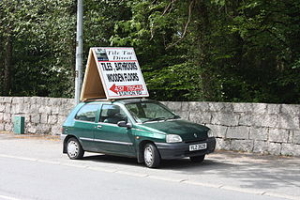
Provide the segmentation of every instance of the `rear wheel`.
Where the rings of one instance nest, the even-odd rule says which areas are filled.
[[[150,168],[155,168],[159,166],[161,160],[160,155],[155,145],[151,143],[149,143],[145,145],[144,150],[144,161],[146,166]]]
[[[84,153],[84,151],[81,145],[77,139],[75,138],[70,138],[67,142],[67,154],[70,159],[81,159],[83,157]]]
[[[198,156],[190,157],[190,160],[193,162],[200,163],[204,161],[205,155],[201,155],[203,156]]]

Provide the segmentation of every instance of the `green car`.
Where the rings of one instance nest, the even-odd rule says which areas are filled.
[[[146,99],[125,99],[113,101],[99,100],[79,103],[69,115],[64,123],[61,137],[63,141],[63,153],[67,153],[70,159],[79,159],[83,157],[85,151],[92,152],[97,152],[105,154],[137,158],[138,163],[145,163],[146,166],[151,168],[158,167],[162,159],[173,159],[189,157],[191,161],[198,162],[202,162],[207,154],[211,153],[215,150],[216,140],[212,137],[210,129],[204,126],[184,120],[180,119],[180,117],[172,112],[165,106],[157,101]]]

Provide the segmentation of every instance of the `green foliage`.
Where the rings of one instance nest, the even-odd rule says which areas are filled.
[[[34,1],[26,0],[22,1],[12,0],[4,0],[0,2],[1,17],[0,20],[0,37],[4,38],[9,36],[13,38],[12,49],[13,47],[12,56],[11,74],[13,74],[12,81],[12,86],[8,92],[12,95],[22,95],[29,96],[33,95],[46,96],[70,96],[73,82],[70,82],[72,77],[73,69],[74,51],[72,50],[74,46],[74,20],[72,8],[74,6],[72,0],[48,0]],[[2,44],[4,46],[7,44]]]
[[[250,0],[246,1],[224,0],[134,0],[127,1],[119,0],[108,1],[104,0],[84,0],[84,53],[86,61],[89,48],[95,46],[134,46],[150,93],[150,97],[159,100],[198,100],[215,101],[291,103],[300,103],[300,44],[300,2],[292,0]],[[8,39],[12,38],[13,43],[12,84],[9,94],[19,95],[62,96],[67,97],[73,95],[73,81],[74,73],[76,0],[40,0],[36,1],[26,0],[1,0],[0,5],[0,41],[1,47],[8,47]],[[4,78],[6,71],[4,63],[8,52],[7,48],[1,48],[0,53],[0,76]],[[5,80],[0,78],[0,90],[3,94]]]

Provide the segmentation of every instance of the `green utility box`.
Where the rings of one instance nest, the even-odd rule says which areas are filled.
[[[14,124],[13,130],[15,134],[24,134],[24,128],[25,124],[24,126],[25,122],[24,124],[25,120],[25,117],[23,116],[14,116],[13,121],[13,126]]]

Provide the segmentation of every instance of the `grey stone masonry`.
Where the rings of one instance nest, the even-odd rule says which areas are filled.
[[[198,123],[203,124],[211,128],[217,140],[217,149],[231,150],[266,154],[279,155],[300,156],[300,105],[280,104],[252,103],[233,103],[211,102],[162,102],[183,118]]]
[[[162,102],[184,119],[205,125],[211,128],[217,140],[217,149],[230,150],[248,152],[278,155],[300,156],[300,105],[280,104],[250,103],[234,103],[212,102],[172,102]],[[59,135],[61,132],[61,127],[66,117],[74,106],[74,99],[39,97],[0,97],[0,131],[13,131],[13,118],[17,115],[25,117],[25,133],[38,134],[46,134]]]
[[[74,100],[72,99],[57,98],[39,97],[0,97],[0,131],[13,131],[13,120],[14,116],[25,116],[25,133],[36,134],[46,134],[59,135],[61,132],[61,128],[64,121],[66,117],[74,106]]]

